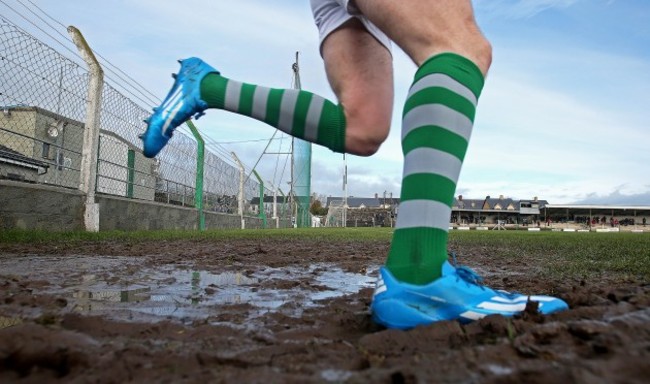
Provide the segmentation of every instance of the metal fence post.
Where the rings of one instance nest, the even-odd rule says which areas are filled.
[[[257,172],[257,171],[253,170],[253,173],[257,179],[260,185],[259,191],[260,195],[259,216],[262,220],[262,228],[266,228],[267,226],[267,220],[265,208],[264,203],[264,184],[261,178]]]
[[[241,229],[245,229],[245,221],[243,216],[244,206],[244,188],[245,174],[245,170],[243,165],[234,152],[230,152],[232,156],[237,163],[239,167],[240,175],[240,181],[238,197],[238,213],[241,219]]]
[[[96,165],[98,161],[98,146],[100,126],[101,100],[104,74],[102,69],[91,49],[79,30],[73,26],[69,26],[67,29],[73,41],[89,68],[88,96],[82,152],[79,189],[85,194],[86,198],[84,214],[84,224],[87,231],[95,232],[99,231],[99,206],[95,201],[96,177]]]
[[[189,120],[186,123],[197,142],[197,161],[196,172],[195,205],[198,211],[199,219],[199,230],[201,231],[205,230],[205,214],[203,208],[203,189],[204,167],[204,153],[205,143],[195,125]]]

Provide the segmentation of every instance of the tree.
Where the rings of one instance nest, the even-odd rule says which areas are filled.
[[[319,200],[314,200],[310,207],[310,213],[315,216],[323,216],[327,215],[328,209],[323,207],[321,201]]]

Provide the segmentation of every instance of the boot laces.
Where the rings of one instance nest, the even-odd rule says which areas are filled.
[[[484,278],[472,269],[470,267],[459,265],[457,259],[456,253],[452,251],[448,254],[451,256],[453,265],[456,269],[456,275],[467,284],[477,286],[483,290],[488,289],[483,283]],[[494,292],[503,297],[511,299],[518,297],[520,294],[513,292],[508,292],[500,290],[493,290]]]
[[[464,281],[469,284],[476,285],[482,288],[484,288],[482,283],[484,279],[470,267],[459,265],[456,253],[452,251],[448,254],[451,256],[453,266],[455,267],[457,276]]]

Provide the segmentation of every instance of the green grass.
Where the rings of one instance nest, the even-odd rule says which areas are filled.
[[[203,232],[195,231],[171,230],[141,231],[106,231],[94,233],[84,232],[61,232],[10,230],[0,232],[0,243],[38,243],[75,242],[119,240],[132,241],[169,240],[194,239],[265,239],[270,238],[322,239],[336,241],[357,240],[362,241],[383,240],[390,241],[393,229],[389,228],[321,228],[317,229],[305,228],[303,229],[287,229],[245,230],[236,229],[222,230],[208,230]]]
[[[450,248],[455,249],[462,255],[463,250],[478,249],[500,261],[521,258],[532,261],[546,273],[555,277],[577,277],[592,278],[607,274],[615,274],[619,277],[640,277],[650,282],[650,233],[632,233],[626,232],[614,233],[540,232],[532,233],[525,231],[451,232],[450,237]]]
[[[650,233],[592,233],[501,231],[471,231],[463,232],[451,231],[449,247],[458,253],[462,264],[464,254],[483,254],[493,258],[497,265],[521,258],[533,261],[542,273],[560,277],[594,278],[606,274],[615,274],[618,278],[637,277],[650,281]],[[112,231],[95,233],[79,232],[54,232],[13,230],[0,232],[0,244],[42,243],[51,244],[61,243],[70,244],[107,241],[126,241],[130,242],[186,239],[208,241],[247,239],[285,239],[331,241],[357,241],[361,242],[390,241],[394,229],[388,228],[328,228],[308,229],[257,230],[211,230],[203,232],[193,231],[142,231],[130,232]]]

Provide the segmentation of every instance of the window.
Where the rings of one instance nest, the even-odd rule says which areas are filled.
[[[64,164],[64,156],[62,152],[60,152],[57,154],[56,165],[57,163],[56,169],[60,171],[61,170],[63,170]]]
[[[47,159],[49,158],[50,148],[50,144],[48,143],[43,142],[42,145],[42,157]]]

